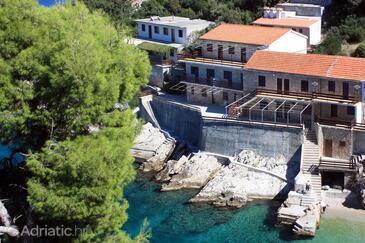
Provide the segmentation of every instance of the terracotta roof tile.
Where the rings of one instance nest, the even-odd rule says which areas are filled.
[[[266,51],[256,51],[245,66],[246,69],[251,69],[255,70],[279,72],[283,73],[305,75],[310,76],[340,79],[360,81],[365,81],[365,58],[359,58],[336,56],[313,54],[306,54],[290,53]]]
[[[258,45],[269,45],[290,31],[290,29],[283,28],[279,28],[256,26],[250,25],[228,24],[222,24],[200,37],[201,40],[208,40],[228,42],[247,44]]]
[[[276,19],[268,18],[260,18],[253,22],[253,24],[262,25],[274,26],[289,27],[298,27],[307,28],[320,20],[317,19],[307,19],[301,18],[303,19],[295,18],[286,18],[282,19],[274,18]]]

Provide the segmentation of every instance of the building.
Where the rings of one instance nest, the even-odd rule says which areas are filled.
[[[232,115],[246,119],[273,122],[304,124],[305,128],[314,132],[318,145],[319,157],[318,161],[310,161],[320,170],[322,177],[322,184],[329,185],[336,183],[344,188],[349,174],[355,170],[353,159],[357,155],[365,154],[365,145],[362,141],[365,137],[365,117],[364,113],[365,95],[365,59],[348,57],[308,54],[289,53],[265,51],[257,51],[245,66],[244,79],[245,94],[249,93],[253,94],[250,98],[237,103],[231,107]]]
[[[262,26],[273,27],[290,28],[308,37],[308,45],[318,45],[321,41],[321,20],[318,18],[302,18],[298,17],[278,18],[262,17],[253,22],[254,25],[258,25]]]
[[[290,52],[306,53],[307,49],[307,37],[290,29],[231,24],[222,24],[200,37],[200,46],[196,52],[187,54],[179,61],[185,64],[186,76],[184,81],[187,85],[187,97],[189,101],[207,104],[227,104],[241,97],[245,89],[243,79],[244,68],[245,64],[257,50],[264,50]],[[218,87],[221,89],[213,91],[213,87]]]
[[[184,44],[189,42],[190,35],[194,32],[203,30],[213,23],[205,20],[197,19],[192,19],[181,17],[173,16],[169,16],[163,17],[155,16],[149,18],[136,20],[138,27],[138,36],[139,38],[151,40],[159,42],[168,43]]]
[[[199,19],[191,19],[182,17],[172,16],[161,17],[157,16],[144,19],[137,19],[138,33],[137,38],[133,39],[133,43],[143,49],[149,52],[150,57],[153,69],[151,73],[150,80],[151,84],[157,86],[162,87],[165,74],[170,73],[172,64],[177,61],[177,54],[181,52],[185,45],[189,44],[195,33],[203,30],[210,26],[213,23],[208,21]]]

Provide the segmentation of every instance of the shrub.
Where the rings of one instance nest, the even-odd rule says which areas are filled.
[[[361,44],[357,47],[357,48],[353,54],[354,57],[360,57],[365,58],[365,43]]]

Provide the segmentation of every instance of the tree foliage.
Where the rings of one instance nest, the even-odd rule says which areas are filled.
[[[365,58],[365,43],[361,44],[358,46],[353,54],[354,57],[358,57]]]
[[[35,0],[0,0],[0,122],[1,142],[12,145],[31,155],[27,156],[26,163],[30,173],[28,184],[28,200],[42,222],[57,222],[81,226],[87,229],[87,234],[78,240],[87,241],[130,240],[120,229],[127,217],[125,212],[127,204],[122,197],[123,187],[133,178],[134,174],[129,149],[138,129],[131,111],[121,111],[113,109],[115,103],[128,103],[142,85],[147,83],[150,70],[148,58],[145,53],[125,43],[126,34],[115,29],[114,25],[100,12],[91,13],[84,5],[79,3],[55,6],[51,8],[39,7]],[[91,127],[99,128],[96,134],[91,133]]]

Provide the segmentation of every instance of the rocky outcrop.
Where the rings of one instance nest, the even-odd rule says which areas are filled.
[[[287,170],[287,166],[284,157],[280,156],[276,158],[268,158],[260,156],[251,151],[243,151],[235,160],[237,161],[222,168],[206,186],[201,191],[198,195],[191,200],[191,202],[206,202],[211,203],[217,206],[226,206],[241,207],[245,205],[249,199],[260,198],[270,199],[276,197],[279,193],[287,192],[285,188],[287,184],[285,177]]]
[[[169,182],[172,178],[172,176],[176,175],[180,173],[181,173],[184,164],[188,162],[188,158],[186,156],[182,156],[179,160],[170,160],[166,163],[165,168],[156,175],[155,178],[158,182]]]
[[[167,137],[160,129],[156,128],[150,123],[146,123],[143,127],[142,131],[136,139],[135,143],[131,150],[132,155],[135,157],[137,162],[142,163],[141,169],[146,172],[153,171],[159,171],[163,169],[166,161],[169,157],[173,151],[175,147],[175,141],[172,139]]]
[[[165,169],[158,175],[158,179],[164,181],[170,180],[169,182],[162,185],[162,191],[166,191],[175,190],[186,188],[200,188],[204,186],[215,174],[222,166],[215,157],[209,156],[205,153],[196,153],[192,158],[188,160],[185,158],[181,159],[178,161],[169,161]]]
[[[269,174],[254,170],[251,169],[238,164],[231,164],[221,169],[216,175],[202,190],[196,197],[191,200],[193,202],[208,202],[218,206],[226,206],[241,207],[245,205],[248,200],[255,198],[273,198],[281,192],[286,185],[286,182]]]

